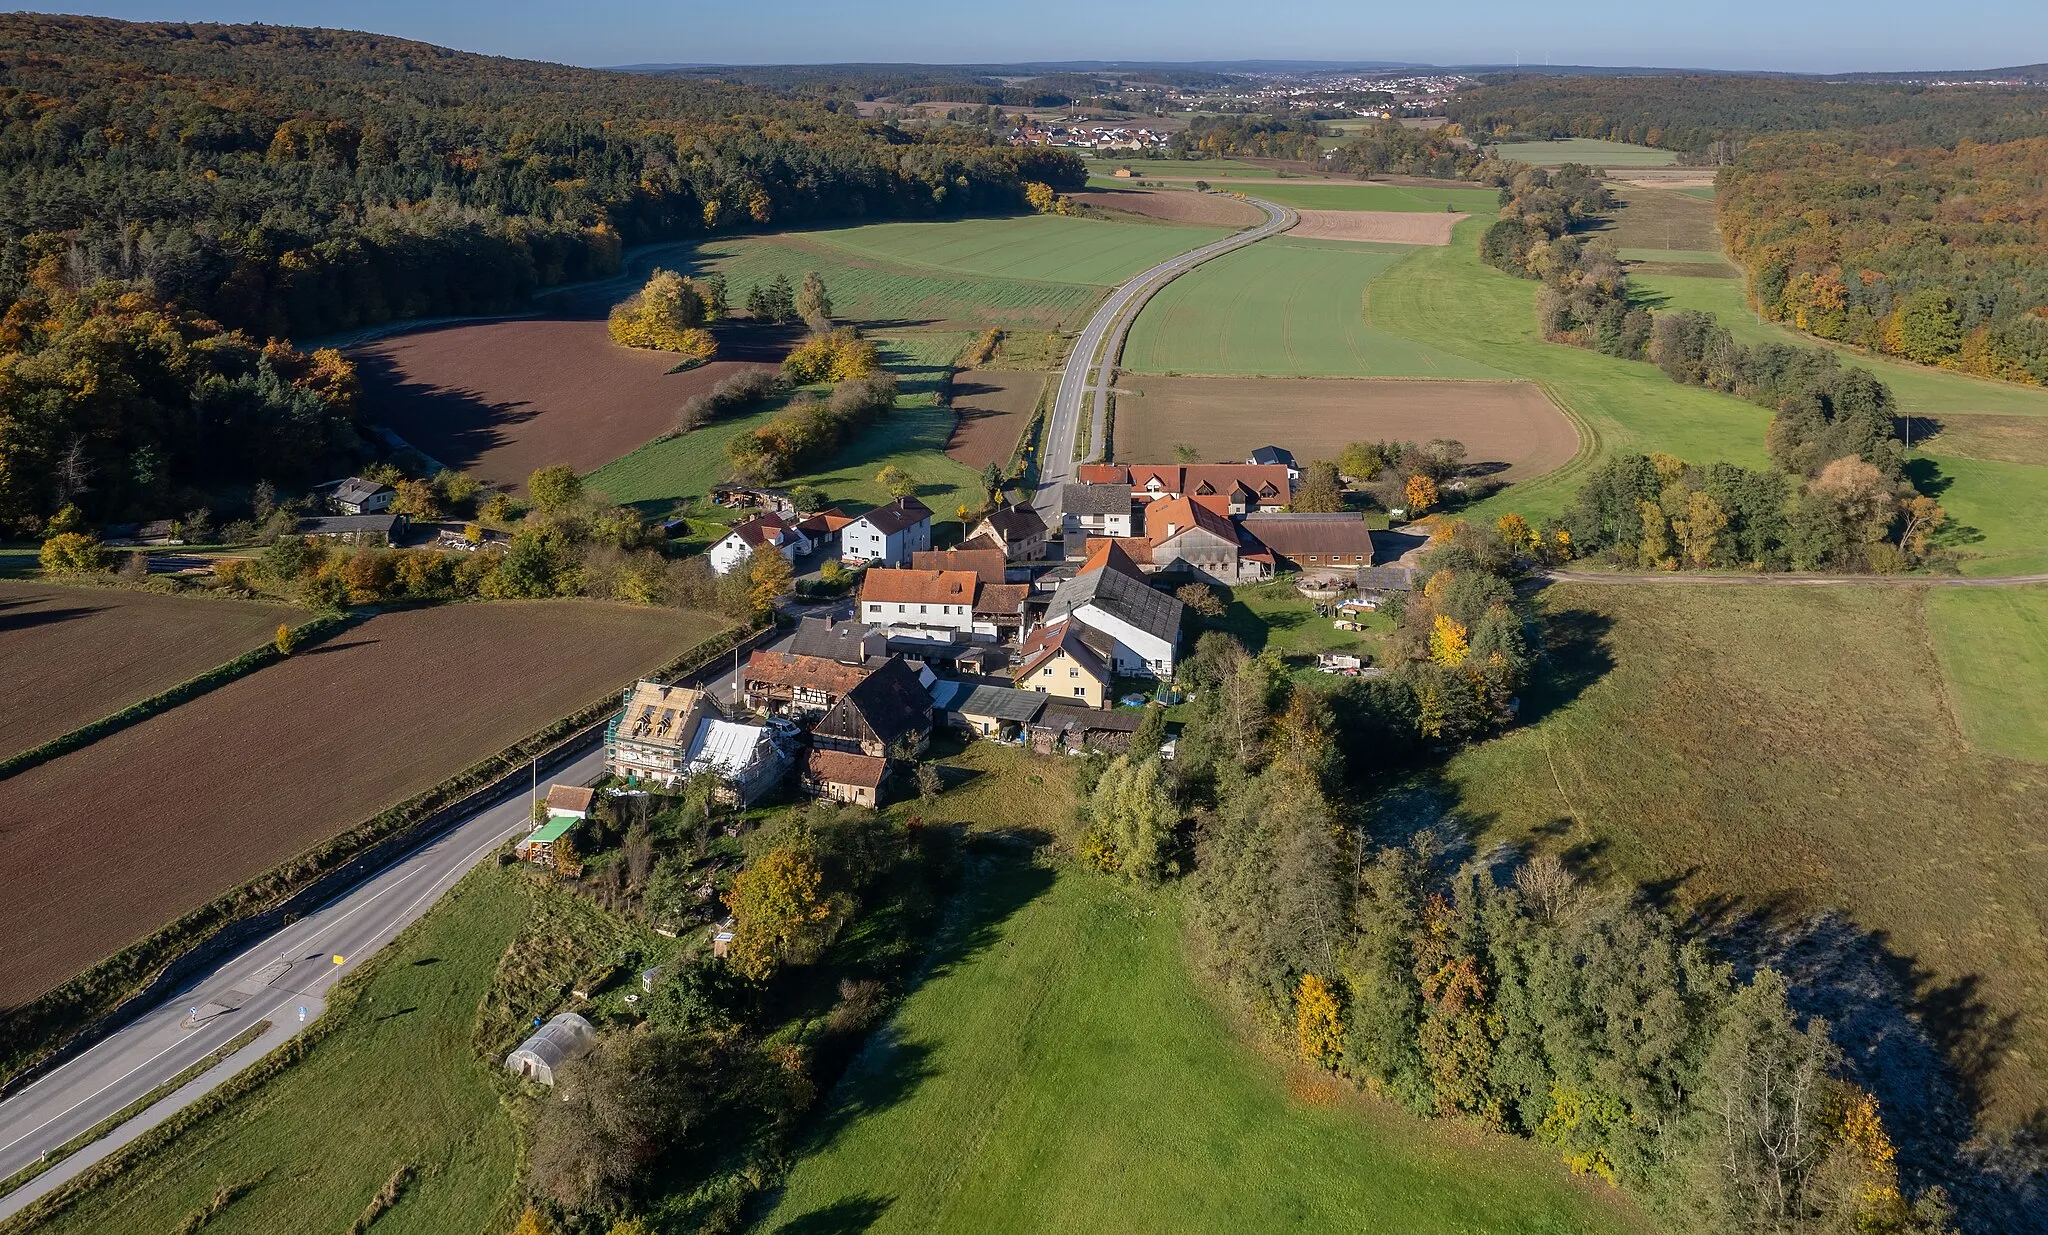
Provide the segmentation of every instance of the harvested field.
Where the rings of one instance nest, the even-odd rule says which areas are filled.
[[[1578,449],[1578,434],[1562,412],[1533,383],[1421,380],[1166,378],[1127,375],[1120,380],[1113,457],[1126,461],[1171,460],[1176,444],[1189,443],[1203,461],[1243,460],[1259,445],[1274,444],[1291,450],[1303,464],[1315,458],[1334,459],[1345,444],[1357,440],[1454,438],[1466,443],[1469,465],[1498,464],[1493,473],[1510,480],[1528,479],[1552,470],[1571,459]]]
[[[521,485],[534,469],[563,462],[584,473],[633,451],[672,427],[680,403],[742,369],[779,362],[794,340],[789,331],[741,327],[720,331],[720,360],[681,374],[668,374],[679,358],[673,354],[624,348],[611,341],[602,320],[518,319],[446,326],[385,338],[352,351],[363,380],[365,413],[441,463],[496,483]]]
[[[1300,210],[1298,214],[1300,222],[1289,232],[1294,236],[1311,239],[1426,245],[1449,245],[1456,224],[1471,215],[1460,213],[1429,213],[1402,211],[1356,211]]]
[[[2048,418],[2020,415],[1955,415],[1940,417],[1936,435],[1916,443],[1929,454],[1956,455],[1977,459],[2048,467]],[[1924,424],[1916,427],[1916,440],[1924,428]]]
[[[1569,163],[1577,163],[1612,169],[1630,169],[1668,166],[1677,163],[1677,154],[1670,150],[1593,138],[1567,138],[1563,139],[1502,143],[1493,147],[1491,152],[1511,161],[1537,166],[1551,167]]]
[[[136,591],[61,587],[29,582],[0,582],[0,758],[10,757],[158,693],[270,641],[279,623],[297,624],[307,619],[306,612],[279,605],[170,596]]]
[[[992,462],[1006,465],[1014,453],[1020,434],[1037,406],[1046,380],[1044,373],[1009,370],[972,370],[956,373],[952,387],[952,406],[959,419],[946,445],[945,455],[978,471]]]
[[[681,653],[723,625],[716,617],[665,610],[559,601],[459,605],[383,613],[323,644],[0,784],[0,928],[10,944],[0,971],[0,1007],[29,999],[214,897],[423,790]]]
[[[1245,202],[1225,195],[1171,190],[1091,189],[1068,194],[1077,204],[1133,213],[1170,222],[1203,224],[1227,227],[1245,227],[1261,222],[1263,212]]]
[[[1641,253],[1644,260],[1666,263],[1722,264],[1722,247],[1712,202],[1660,188],[1625,187],[1616,194],[1620,206],[1590,233],[1611,241],[1625,255]]]

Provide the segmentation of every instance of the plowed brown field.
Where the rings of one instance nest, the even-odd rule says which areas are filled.
[[[1012,456],[1024,426],[1037,406],[1047,375],[1031,371],[969,370],[956,373],[952,387],[953,406],[959,418],[946,446],[947,456],[979,471],[992,462],[1006,464]]]
[[[1114,459],[1131,462],[1171,462],[1176,444],[1191,444],[1202,462],[1243,460],[1258,446],[1272,444],[1291,450],[1300,462],[1335,458],[1345,444],[1359,440],[1452,438],[1466,444],[1468,465],[1507,464],[1497,474],[1509,480],[1529,479],[1560,466],[1576,453],[1579,439],[1569,420],[1534,384],[1520,382],[1345,379],[1168,378],[1122,374],[1116,406]]]
[[[284,606],[22,582],[0,582],[0,758],[8,757],[112,713],[271,641],[278,623],[303,623],[310,614]]]
[[[1299,223],[1287,234],[1302,238],[1441,246],[1450,244],[1454,225],[1471,216],[1463,213],[1440,213],[1387,211],[1299,210]]]
[[[677,408],[687,399],[742,369],[779,363],[794,339],[790,332],[747,327],[720,331],[720,360],[680,374],[668,374],[679,356],[616,346],[599,320],[515,319],[431,328],[371,342],[351,352],[362,376],[367,419],[385,425],[438,461],[491,482],[521,486],[534,469],[563,462],[585,473],[632,451],[672,428]]]
[[[1124,211],[1173,222],[1242,227],[1256,224],[1264,218],[1263,211],[1234,197],[1183,190],[1088,189],[1068,194],[1077,203]]]
[[[683,652],[721,627],[715,616],[559,600],[458,605],[380,614],[322,644],[0,784],[0,964],[0,1006],[19,1004],[233,887],[438,782]]]

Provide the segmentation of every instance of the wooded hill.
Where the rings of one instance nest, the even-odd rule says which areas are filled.
[[[306,363],[280,354],[262,374],[255,359],[263,339],[310,336],[403,317],[497,311],[518,305],[537,287],[616,271],[623,245],[720,229],[860,217],[925,217],[1021,207],[1026,180],[1075,189],[1086,181],[1080,162],[1066,154],[996,146],[986,134],[952,125],[914,134],[751,87],[491,58],[373,34],[266,26],[190,25],[0,14],[0,399],[0,526],[29,530],[71,496],[100,518],[145,511],[178,485],[243,476],[285,480],[311,463],[232,449],[245,431],[292,414],[288,378]],[[192,403],[199,385],[233,386],[234,417],[210,426]]]

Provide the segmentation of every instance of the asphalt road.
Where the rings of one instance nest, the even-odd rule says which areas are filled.
[[[424,913],[466,872],[489,856],[508,838],[531,827],[528,796],[521,793],[479,811],[453,829],[247,949],[150,1011],[0,1104],[0,1179],[4,1179],[139,1099],[262,1020],[273,1022],[265,1034],[102,1139],[0,1199],[2,1220],[274,1050],[322,1014],[328,990]],[[548,778],[558,783],[592,784],[602,772],[602,748],[594,748]]]
[[[1256,242],[1293,226],[1299,217],[1293,210],[1259,199],[1248,199],[1267,214],[1267,222],[1181,254],[1138,274],[1118,287],[1096,312],[1074,342],[1055,397],[1039,475],[1039,488],[1032,502],[1050,526],[1055,526],[1060,487],[1074,476],[1073,454],[1086,394],[1094,394],[1087,461],[1099,457],[1104,449],[1110,383],[1092,380],[1100,373],[1113,377],[1126,333],[1147,300],[1174,278],[1215,257]]]

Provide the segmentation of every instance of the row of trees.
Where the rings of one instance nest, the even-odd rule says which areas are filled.
[[[762,426],[734,436],[727,443],[728,460],[734,475],[749,483],[769,484],[800,472],[807,465],[832,456],[855,433],[879,420],[894,408],[897,388],[893,375],[884,372],[840,382],[822,399],[806,391],[799,392],[776,416]]]
[[[2048,172],[2048,138],[1903,150],[1885,149],[1853,136],[1828,141],[1810,134],[1762,139],[1749,144],[1725,174],[1717,212],[1731,251],[1749,271],[1752,297],[1759,313],[1810,333],[1902,359],[2031,384],[2048,383],[2048,221],[2039,210],[2040,186]]]
[[[1129,753],[1101,768],[1084,812],[1083,858],[1127,877],[1150,881],[1182,875],[1199,957],[1251,1020],[1302,1059],[1419,1113],[1542,1140],[1573,1168],[1626,1188],[1683,1229],[1705,1232],[1948,1231],[1946,1200],[1935,1190],[1909,1200],[1876,1101],[1848,1081],[1826,1023],[1795,1014],[1784,978],[1766,967],[1743,978],[1667,914],[1631,896],[1582,887],[1556,858],[1466,860],[1433,830],[1377,838],[1348,794],[1357,782],[1414,758],[1420,742],[1441,743],[1488,731],[1506,718],[1495,713],[1476,729],[1429,732],[1430,691],[1479,700],[1515,680],[1489,671],[1525,659],[1525,625],[1509,582],[1524,554],[1495,529],[1448,528],[1424,559],[1420,585],[1400,614],[1401,672],[1324,691],[1294,681],[1218,633],[1203,636],[1184,676],[1196,695],[1174,761],[1158,762],[1142,730]],[[1373,750],[1372,768],[1346,766],[1347,750]]]

